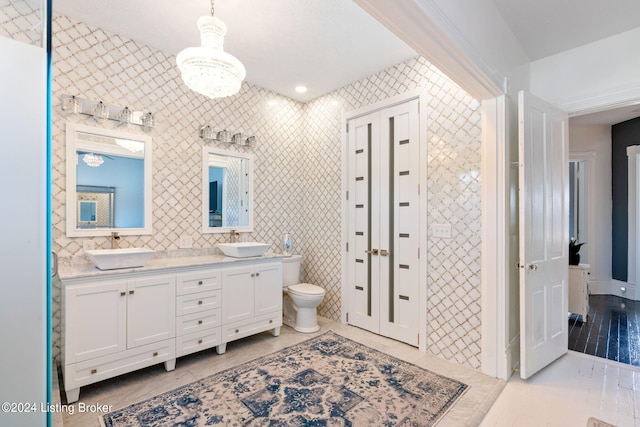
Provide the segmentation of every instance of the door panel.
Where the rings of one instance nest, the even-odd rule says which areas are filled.
[[[350,132],[348,140],[349,162],[349,168],[352,172],[349,176],[349,228],[350,236],[349,241],[351,248],[348,254],[349,312],[349,321],[352,325],[364,328],[376,333],[379,332],[377,312],[371,309],[378,301],[378,289],[372,279],[372,255],[366,252],[371,250],[372,235],[374,231],[371,219],[371,172],[373,168],[373,160],[371,146],[378,146],[378,114],[375,113],[349,121]]]
[[[520,213],[520,314],[521,340],[521,378],[526,379],[567,352],[568,328],[568,227],[569,214],[568,193],[568,119],[567,114],[528,94],[520,91],[519,98]]]
[[[420,159],[418,99],[384,109],[348,121],[349,205],[349,243],[347,276],[349,289],[349,323],[413,345],[418,345],[418,317],[420,276],[418,260],[419,234],[419,181]]]

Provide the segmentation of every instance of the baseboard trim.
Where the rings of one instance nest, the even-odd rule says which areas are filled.
[[[613,279],[611,280],[596,280],[590,279],[589,284],[589,293],[595,295],[613,295],[633,300],[640,301],[640,298],[637,297],[638,293],[635,284]]]

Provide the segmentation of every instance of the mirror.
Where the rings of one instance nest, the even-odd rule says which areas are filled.
[[[152,141],[150,136],[67,123],[66,128],[66,179],[67,204],[66,233],[69,237],[94,236],[106,236],[116,231],[123,235],[138,235],[151,234],[151,163]]]
[[[251,154],[209,147],[203,147],[203,233],[224,233],[233,230],[240,232],[248,232],[253,231],[253,155]]]

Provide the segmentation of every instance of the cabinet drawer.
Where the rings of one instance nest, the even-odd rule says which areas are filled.
[[[221,281],[220,279],[221,275],[219,270],[212,270],[208,271],[205,271],[188,274],[183,274],[177,275],[176,289],[177,295],[182,295],[210,291],[221,288]]]
[[[214,328],[203,331],[179,337],[176,340],[176,356],[179,357],[216,346],[221,343],[221,339],[220,328]]]
[[[227,342],[246,337],[258,333],[278,327],[282,325],[282,312],[277,312],[262,316],[256,318],[227,325],[222,326],[222,337],[224,342]]]
[[[167,361],[176,357],[175,352],[175,339],[164,341],[122,352],[115,355],[102,357],[66,366],[64,373],[65,389],[69,390],[136,370],[149,366]]]
[[[177,297],[176,315],[179,316],[187,314],[196,313],[212,309],[221,307],[221,290],[214,290],[216,291],[204,292],[194,294],[182,295]]]
[[[176,336],[182,336],[217,327],[221,325],[221,309],[219,308],[176,317]]]

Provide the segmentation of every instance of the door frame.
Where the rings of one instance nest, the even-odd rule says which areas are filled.
[[[415,0],[403,2],[379,2],[375,0],[354,0],[357,4],[446,74],[470,94],[482,102],[482,223],[481,228],[482,250],[481,273],[481,371],[488,375],[507,380],[520,356],[510,350],[519,347],[519,334],[512,336],[509,331],[512,314],[508,305],[510,293],[517,292],[518,282],[509,279],[518,268],[508,261],[509,250],[518,244],[510,241],[509,224],[511,163],[516,161],[503,150],[514,150],[512,143],[516,134],[517,117],[509,115],[515,105],[508,95],[515,93],[526,82],[513,81],[520,86],[514,87],[508,77],[493,70],[469,41],[440,8],[435,0]],[[569,113],[569,117],[630,105],[640,100],[640,91],[635,86],[618,92],[581,97],[563,101],[555,104]],[[486,216],[492,212],[505,217],[501,219]],[[491,233],[496,229],[500,234]]]
[[[427,176],[427,127],[428,123],[426,111],[428,92],[426,88],[420,88],[388,98],[343,114],[342,121],[341,200],[341,322],[347,324],[347,315],[349,304],[349,296],[347,278],[347,246],[349,233],[348,226],[348,202],[347,198],[349,173],[347,124],[349,120],[386,108],[401,104],[414,99],[419,99],[419,115],[420,167],[419,178],[420,186],[419,223],[420,258],[419,269],[420,283],[418,295],[419,301],[419,325],[418,329],[419,339],[419,350],[425,352],[427,348],[427,297],[428,293],[427,268],[427,194],[426,190]]]

